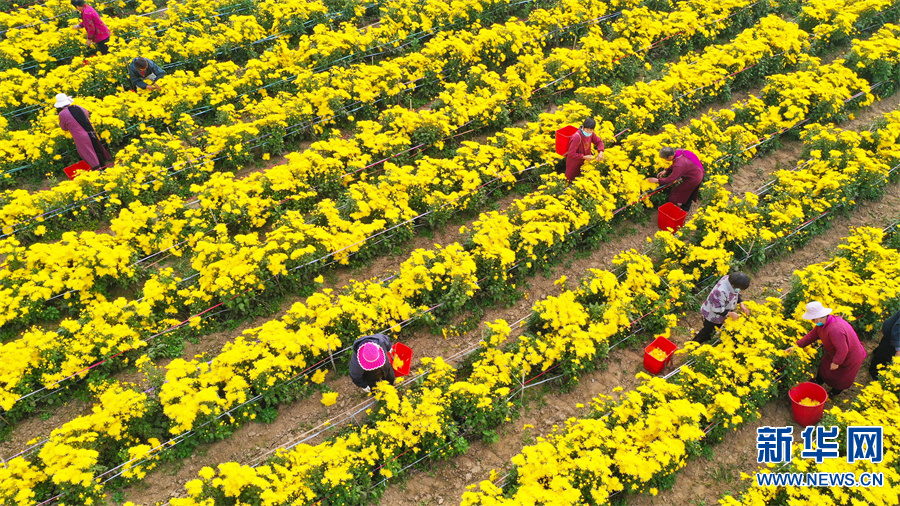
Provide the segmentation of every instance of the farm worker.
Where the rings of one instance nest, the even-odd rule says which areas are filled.
[[[596,121],[591,118],[586,118],[579,131],[570,137],[567,150],[565,169],[565,176],[567,180],[567,187],[576,178],[581,174],[581,168],[585,160],[598,161],[603,160],[604,143],[594,132],[596,125]],[[591,155],[591,144],[595,147],[598,153],[595,155]]]
[[[805,347],[817,340],[821,340],[824,350],[824,354],[814,381],[820,385],[824,383],[832,387],[831,396],[836,396],[852,385],[861,366],[866,356],[866,352],[853,328],[843,319],[831,314],[832,310],[824,307],[820,301],[812,301],[807,304],[803,319],[810,320],[815,324],[814,328],[805,336],[796,342],[796,346]]]
[[[57,109],[59,117],[59,125],[62,130],[70,132],[75,143],[77,151],[84,161],[94,170],[107,165],[111,158],[106,148],[102,145],[90,120],[88,110],[73,104],[73,99],[65,94],[61,93],[56,95],[56,101],[54,105]]]
[[[81,15],[82,22],[75,26],[75,28],[84,28],[87,37],[88,43],[93,43],[99,53],[105,55],[109,53],[108,45],[110,34],[108,27],[104,24],[96,10],[90,6],[86,5],[85,0],[71,0],[71,4]]]
[[[380,381],[384,380],[393,385],[396,377],[393,369],[387,358],[391,345],[390,338],[380,333],[373,335],[360,337],[354,343],[352,349],[352,356],[349,367],[350,377],[354,384],[367,392]]]
[[[681,183],[669,191],[668,201],[677,205],[687,213],[690,209],[693,202],[698,200],[699,194],[699,188],[705,173],[703,166],[695,153],[682,149],[677,150],[671,147],[662,147],[659,153],[660,158],[673,162],[669,168],[657,174],[655,178],[647,178],[648,182],[666,185],[681,179]]]
[[[726,318],[739,319],[741,315],[734,310],[739,306],[743,314],[749,314],[748,308],[743,304],[740,292],[748,288],[750,284],[750,279],[748,275],[742,272],[733,272],[721,278],[715,285],[707,298],[701,306],[700,311],[703,318],[703,327],[695,336],[693,340],[699,343],[706,343],[711,337],[713,332],[724,324]]]
[[[870,366],[870,372],[873,379],[877,379],[879,365],[890,364],[894,356],[900,356],[900,308],[895,313],[884,322],[882,329],[883,337],[879,344],[872,353],[872,360]]]
[[[136,89],[157,90],[161,87],[155,83],[165,75],[165,71],[154,62],[144,57],[137,57],[129,64],[128,69],[129,78],[132,90],[136,91]],[[148,85],[144,80],[148,79],[154,83]]]

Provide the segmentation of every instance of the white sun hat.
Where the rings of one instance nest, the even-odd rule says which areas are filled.
[[[65,94],[64,93],[60,93],[56,95],[56,101],[54,105],[57,108],[62,108],[73,104],[73,99]]]
[[[832,309],[824,307],[820,301],[811,301],[806,306],[806,311],[802,317],[803,319],[810,320],[824,317],[832,313]]]

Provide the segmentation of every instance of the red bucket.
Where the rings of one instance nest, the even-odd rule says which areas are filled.
[[[651,374],[656,375],[660,373],[670,361],[674,352],[678,346],[667,339],[666,337],[659,336],[645,348],[644,359],[644,367]],[[659,349],[666,353],[666,358],[663,360],[659,360],[650,354],[655,349]]]
[[[672,229],[672,232],[677,231],[680,227],[684,225],[687,214],[687,212],[671,202],[668,202],[659,207],[658,214],[658,226],[660,230]]]
[[[397,376],[405,376],[409,374],[411,364],[413,355],[413,351],[407,346],[400,343],[395,343],[392,348],[391,359],[392,368],[393,368]],[[394,366],[394,357],[401,359],[403,363],[398,367]]]
[[[824,411],[824,405],[828,398],[828,394],[824,388],[816,383],[809,382],[805,382],[797,385],[789,391],[789,396],[792,402],[792,409],[793,417],[798,424],[804,426],[816,425],[822,418]],[[819,403],[811,406],[800,405],[800,401],[806,398],[809,398]]]
[[[66,168],[65,167],[64,172],[69,179],[73,180],[75,176],[77,171],[90,171],[91,169],[89,165],[86,161],[83,160]]]
[[[569,139],[578,132],[578,128],[573,126],[566,126],[556,131],[556,138],[555,145],[557,155],[566,156],[568,149]]]

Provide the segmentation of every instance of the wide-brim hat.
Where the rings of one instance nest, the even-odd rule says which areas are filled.
[[[806,305],[806,312],[802,315],[802,319],[811,320],[824,317],[832,313],[832,309],[824,307],[820,301],[812,301]]]
[[[60,93],[56,95],[56,101],[54,105],[56,108],[60,108],[68,106],[73,104],[73,99],[65,94],[64,93]]]
[[[375,343],[369,342],[363,344],[358,350],[357,354],[358,360],[362,368],[368,371],[377,369],[383,366],[386,360],[384,350]]]

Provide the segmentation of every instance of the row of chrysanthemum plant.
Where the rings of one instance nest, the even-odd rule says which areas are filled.
[[[202,275],[211,286],[230,290],[229,296],[225,297],[227,306],[240,310],[248,310],[249,302],[227,300],[251,285],[255,289],[262,282],[267,282],[266,289],[275,290],[278,284],[262,275],[251,273],[245,269],[255,264],[259,266],[258,253],[267,260],[273,274],[286,274],[290,269],[292,275],[297,266],[323,256],[321,264],[328,258],[328,250],[339,251],[345,246],[353,246],[371,234],[379,233],[390,228],[380,221],[362,228],[350,221],[343,220],[335,209],[322,207],[322,212],[328,210],[329,221],[340,229],[331,228],[312,235],[324,237],[328,231],[332,232],[330,242],[311,251],[297,250],[298,235],[305,231],[309,236],[316,225],[299,225],[300,217],[292,214],[291,226],[278,228],[268,236],[270,241],[263,244],[253,235],[238,236],[239,241],[235,244],[217,237],[228,237],[224,226],[220,225],[215,229],[217,238],[215,242],[203,241],[204,247],[200,248],[202,255],[213,255],[211,246],[221,245],[214,250],[218,252],[208,261],[215,270]],[[143,347],[139,340],[145,338],[132,329],[143,328],[147,336],[157,336],[161,330],[178,322],[164,318],[173,311],[172,299],[178,294],[184,295],[185,289],[179,286],[171,270],[162,270],[158,276],[145,284],[143,299],[131,306],[122,307],[118,302],[94,300],[81,302],[87,307],[87,315],[106,315],[118,322],[126,321],[130,323],[125,326],[96,325],[91,327],[91,338],[84,342],[84,346],[76,345],[76,341],[66,340],[68,349],[76,351],[67,355],[64,370],[57,370],[62,374],[42,374],[40,379],[25,370],[32,369],[35,364],[15,368],[18,372],[9,371],[9,377],[14,380],[42,381],[44,385],[57,385],[60,379],[67,377],[102,357],[101,348],[119,351],[132,348],[132,344]],[[16,344],[10,343],[6,346],[11,349],[15,348],[21,352],[32,348],[38,343],[53,337],[54,333],[30,332]],[[543,124],[556,124],[564,122],[568,114],[583,117],[588,113],[581,108],[577,108],[574,112],[552,115],[543,118]],[[83,327],[80,323],[66,320],[63,329],[77,336]],[[636,198],[640,190],[636,185],[639,179],[635,178],[632,182],[632,188],[626,191],[628,198],[622,198],[623,203]],[[515,237],[503,239],[512,242],[511,252],[520,247],[519,243],[524,240],[541,242],[536,238],[520,238],[518,232]],[[97,332],[119,335],[112,340],[97,340]],[[239,287],[231,279],[236,272],[234,269],[244,270]],[[167,224],[148,225],[152,233],[162,233]],[[517,223],[524,217],[519,210],[510,213],[510,217]],[[268,251],[272,246],[289,247],[290,252]],[[185,227],[185,221],[176,220],[171,228],[179,229]],[[446,195],[441,204],[454,203],[454,195]],[[120,229],[116,227],[117,235],[128,236],[130,229]],[[339,261],[354,250],[348,248],[337,257]],[[534,152],[538,151],[537,144],[546,144],[546,139],[535,140]],[[79,275],[80,283],[90,282],[90,276]],[[523,210],[537,204],[528,202],[523,202]],[[501,230],[510,228],[491,222],[490,227],[501,226]],[[76,254],[71,257],[93,257],[93,255]],[[148,325],[150,319],[155,319],[156,326]],[[509,170],[514,170],[515,162],[510,162]],[[522,232],[526,237],[533,233],[526,230]],[[496,251],[487,254],[496,258]],[[253,284],[246,284],[250,278],[254,279]],[[168,303],[164,308],[161,304],[168,299]],[[387,213],[390,206],[382,206]],[[341,244],[335,244],[336,239],[342,240]],[[433,207],[441,209],[436,201]],[[430,175],[426,178],[430,181],[434,178]],[[206,308],[207,301],[200,303]],[[81,296],[69,294],[76,299]],[[116,344],[125,343],[124,348]],[[369,209],[374,208],[370,202]],[[28,393],[22,391],[20,396]],[[588,207],[594,204],[585,203]],[[488,243],[487,248],[493,248]],[[524,216],[532,214],[526,212]],[[139,326],[136,322],[143,322]],[[112,255],[104,255],[108,258]]]
[[[677,310],[693,286],[706,278],[710,271],[726,272],[731,259],[737,261],[725,248],[715,251],[721,259],[704,269],[693,267],[691,258],[682,258],[682,269],[671,265],[657,273],[650,258],[632,253],[620,256],[616,261],[627,277],[619,281],[612,272],[593,271],[577,292],[570,292],[537,303],[529,323],[530,330],[506,350],[499,346],[507,340],[510,328],[503,322],[497,322],[481,356],[473,363],[471,377],[450,387],[449,392],[465,393],[465,398],[451,401],[455,426],[453,433],[492,430],[510,414],[509,391],[557,363],[565,364],[563,371],[574,376],[591,367],[594,360],[604,355],[611,338],[629,333],[632,322],[640,318],[646,329],[655,330],[671,325],[670,318],[647,319],[648,314]],[[255,469],[233,463],[219,467],[222,475],[214,479],[212,470],[203,470],[204,479],[189,485],[191,498],[174,504],[192,504],[205,498],[231,496],[244,500],[261,494],[286,492],[286,496],[275,495],[281,501],[299,497],[312,500],[330,496],[325,492],[308,496],[289,495],[296,492],[315,494],[315,485],[297,486],[292,491],[272,491],[259,484],[266,480],[299,479],[295,472],[318,474],[293,459],[298,454],[290,453],[276,459],[274,463],[291,462],[299,467],[285,469],[286,476],[272,475],[270,466]],[[707,407],[709,415],[723,417],[720,423],[708,428],[713,437],[720,437],[724,430],[752,415],[755,410],[740,410],[737,394],[745,391],[741,388],[717,394]],[[648,453],[635,449],[632,471],[651,484],[651,474],[670,472],[679,467],[677,437],[689,433],[690,429],[669,434],[671,441],[661,441],[656,448],[670,448],[670,460],[663,459],[657,467],[639,465]],[[769,306],[758,305],[753,321],[781,330],[783,335],[797,336],[802,330],[798,322],[782,321],[780,305],[773,303]],[[729,377],[741,374],[764,392],[774,392],[775,383],[759,383],[770,376],[769,372],[749,371],[736,362],[720,373]],[[402,456],[418,451],[413,445],[381,456],[389,477],[399,468],[405,467]],[[243,488],[226,490],[222,485],[233,472],[263,480]],[[750,362],[762,367],[784,360],[779,353],[767,357],[775,348],[767,347],[752,356]],[[714,373],[707,368],[717,362],[710,358],[687,373],[693,378],[688,384],[695,385],[694,380]],[[667,407],[656,412],[661,422],[679,420],[698,424],[701,416],[675,417]],[[747,326],[733,333],[745,340],[758,336]],[[803,357],[799,357],[790,374],[798,377],[807,373],[797,365]],[[323,448],[302,448],[300,455],[315,453]],[[869,234],[855,242],[878,243]],[[349,479],[372,479],[352,473]],[[697,429],[692,437],[700,438],[704,431]],[[714,358],[717,351],[707,347],[706,351]],[[378,450],[357,448],[363,454]],[[545,497],[557,496],[561,491],[554,490]],[[656,430],[655,426],[645,431],[648,436]],[[562,502],[569,500],[575,492],[571,491]],[[668,287],[657,290],[663,280]],[[691,403],[677,396],[686,407]],[[673,262],[679,254],[670,251]],[[610,426],[625,422],[626,417]],[[629,405],[622,413],[635,408]],[[262,478],[257,473],[270,473]]]
[[[211,413],[220,405],[229,402],[233,402],[233,399],[230,400],[219,397],[217,393],[220,387],[214,387],[210,388],[208,387],[203,389],[194,399],[198,401],[196,408],[200,408],[196,412],[205,415]],[[225,386],[226,391],[228,392],[227,396],[237,399],[243,398],[247,400],[246,392],[243,388],[243,384],[236,376],[235,379],[228,382]],[[523,262],[529,260],[538,261],[538,254],[542,250],[534,251],[535,244],[530,244],[518,251],[524,257],[520,260]],[[503,267],[510,266],[510,261],[507,254],[498,254],[498,251],[494,251],[490,253],[496,255],[496,259],[499,260]],[[566,230],[571,228],[577,230],[577,227],[571,226],[565,226],[561,229],[557,226],[551,226],[548,230],[565,237]],[[529,349],[526,347],[523,353],[527,353],[521,357],[527,357],[527,360],[535,360],[535,357],[540,357],[533,349]],[[179,369],[173,366],[172,370],[173,378],[177,380],[188,375],[183,375],[179,374]],[[306,307],[301,307],[299,311],[308,317],[313,317],[317,316],[316,313],[309,312]],[[204,425],[207,422],[218,422],[220,424],[225,424],[221,420],[221,414],[218,418],[213,417],[204,421]],[[494,269],[500,272],[495,273],[498,279],[502,278],[506,276],[506,270]],[[365,332],[369,329],[358,328],[349,333],[359,335],[357,334]],[[447,270],[447,265],[436,265],[435,267],[443,273]],[[628,322],[623,320],[620,316],[617,320],[610,323],[627,324]],[[581,356],[590,356],[591,351],[587,350],[587,355],[585,355],[585,348],[576,353],[583,355]],[[364,284],[360,284],[360,288],[367,286],[370,288],[364,288],[368,292],[374,284]],[[491,273],[489,265],[485,267],[488,271],[483,273],[488,275],[484,278],[489,278]],[[232,417],[234,412],[232,411],[226,411],[222,414]],[[536,233],[535,238],[540,237],[544,232],[539,230],[534,233]],[[512,262],[514,262],[517,255],[516,251],[512,251]],[[173,408],[172,413],[177,415],[180,411],[179,408]],[[321,307],[322,310],[327,310],[331,303],[326,304]],[[595,179],[597,175],[593,177],[586,177],[585,182]],[[536,340],[533,346],[541,346],[540,340]],[[582,339],[585,337],[585,333],[578,333],[578,337]],[[555,190],[555,188],[544,188],[549,193]],[[678,294],[674,297],[676,299],[681,297],[682,293],[680,290]],[[276,326],[285,324],[283,322],[278,322],[274,324]],[[202,373],[205,367],[200,367],[198,372]],[[526,358],[520,358],[520,359],[524,365]],[[273,378],[273,383],[277,382],[278,377]],[[327,349],[331,344],[320,343],[325,345]],[[520,219],[529,217],[527,215],[525,216],[520,216]],[[562,195],[561,198],[566,199],[567,195]],[[545,361],[541,359],[539,361],[542,365]],[[473,242],[478,243],[478,239],[473,239]],[[549,238],[553,239],[553,233],[551,233]],[[257,374],[254,379],[259,379],[259,375]],[[583,225],[588,225],[589,221],[583,223]],[[563,349],[558,352],[562,353],[565,348],[563,345]],[[478,224],[475,229],[477,229],[482,225]],[[527,268],[523,267],[522,271],[528,270]],[[668,281],[673,284],[673,278]],[[477,421],[477,415],[472,421]],[[239,352],[236,356],[243,356]],[[177,391],[174,396],[180,395]],[[250,410],[245,410],[248,415]],[[545,193],[544,198],[549,197]],[[562,214],[561,216],[566,216],[566,214]],[[459,290],[460,294],[463,290]],[[266,363],[266,361],[262,361],[262,363]],[[195,366],[194,370],[198,370]],[[274,398],[278,398],[277,394]],[[501,338],[498,342],[503,340]],[[196,420],[196,413],[194,417]],[[288,323],[294,323],[293,321]],[[378,328],[373,326],[372,328]],[[615,330],[619,330],[616,327]],[[490,389],[486,390],[490,392]],[[191,416],[189,412],[188,416]],[[140,425],[139,423],[134,425]],[[552,177],[548,179],[552,179]],[[551,242],[550,246],[552,246]]]
[[[720,441],[724,434],[759,416],[759,408],[810,375],[815,351],[790,354],[785,350],[810,329],[800,318],[802,306],[786,307],[780,298],[769,298],[763,303],[747,302],[753,313],[738,323],[727,321],[718,344],[686,345],[684,364],[664,379],[641,374],[642,385],[616,399],[604,397],[593,400],[590,417],[569,420],[565,428],[528,447],[512,460],[512,471],[502,488],[491,481],[482,481],[478,492],[466,492],[463,505],[540,503],[549,505],[588,502],[607,504],[618,494],[645,493],[656,494],[660,488],[671,486],[676,472],[693,456],[698,455],[702,446]],[[900,252],[882,246],[882,230],[860,227],[847,239],[834,259],[796,271],[795,289],[803,292],[806,299],[819,299],[863,328],[866,320],[883,318],[888,307],[900,300]],[[724,258],[734,257],[720,248],[719,252]]]

